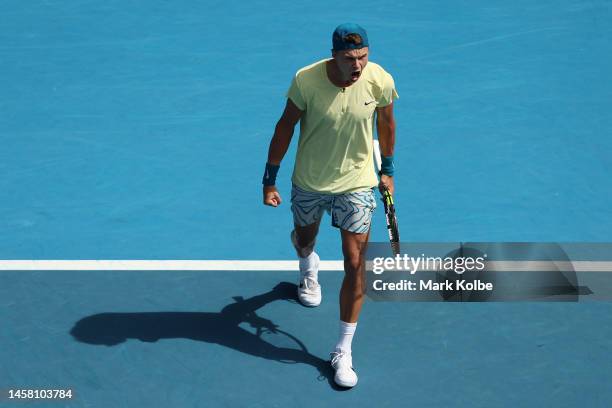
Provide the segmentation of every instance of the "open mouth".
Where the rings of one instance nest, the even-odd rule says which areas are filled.
[[[351,79],[352,81],[356,81],[360,76],[361,75],[361,71],[357,70],[358,71],[353,71],[351,74]]]

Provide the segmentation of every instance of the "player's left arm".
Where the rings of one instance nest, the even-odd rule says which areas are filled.
[[[393,111],[393,103],[390,103],[389,105],[377,108],[376,122],[377,130],[381,153],[382,157],[393,157],[394,153],[395,139],[395,121]],[[394,181],[392,175],[388,175],[383,173],[380,178],[380,183],[386,185],[392,195],[394,192]]]

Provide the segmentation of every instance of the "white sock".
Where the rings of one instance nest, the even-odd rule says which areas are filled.
[[[299,257],[299,266],[301,277],[302,279],[306,277],[310,278],[317,282],[318,282],[318,266],[316,261],[317,257],[316,253],[313,251],[308,257],[304,258]]]
[[[351,346],[353,337],[356,330],[357,322],[353,323],[348,323],[340,320],[340,325],[339,338],[338,342],[335,348],[350,354],[351,352]]]

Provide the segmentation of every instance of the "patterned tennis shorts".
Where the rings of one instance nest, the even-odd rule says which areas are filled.
[[[329,194],[309,192],[293,185],[291,197],[291,208],[293,215],[294,223],[300,226],[306,226],[320,221],[322,216],[325,211],[332,216],[332,226],[354,233],[367,233],[369,229],[373,212],[376,207],[375,197],[372,189],[356,192],[340,194]]]

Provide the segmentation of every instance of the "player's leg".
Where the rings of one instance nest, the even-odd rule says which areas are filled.
[[[356,385],[358,378],[352,366],[352,341],[356,330],[358,318],[364,301],[365,285],[364,279],[365,265],[364,257],[369,235],[369,231],[365,233],[355,233],[341,229],[345,273],[340,292],[340,330],[338,340],[331,356],[331,363],[335,371],[334,380],[339,386],[352,387]]]
[[[343,252],[345,273],[340,293],[340,331],[338,341],[331,355],[333,367],[336,371],[335,378],[336,383],[342,386],[351,387],[357,384],[357,376],[352,367],[352,351],[351,346],[365,294],[365,253],[368,241],[372,214],[376,206],[375,200],[372,190],[346,194],[336,197],[332,210],[333,223],[341,229],[342,247]]]
[[[329,198],[323,195],[302,190],[294,186],[292,190],[291,205],[294,221],[294,229],[291,234],[291,240],[296,250],[298,256],[300,273],[298,284],[298,298],[301,303],[306,306],[313,307],[318,306],[321,302],[321,288],[318,282],[319,258],[314,249],[321,218],[325,210],[329,205]]]

